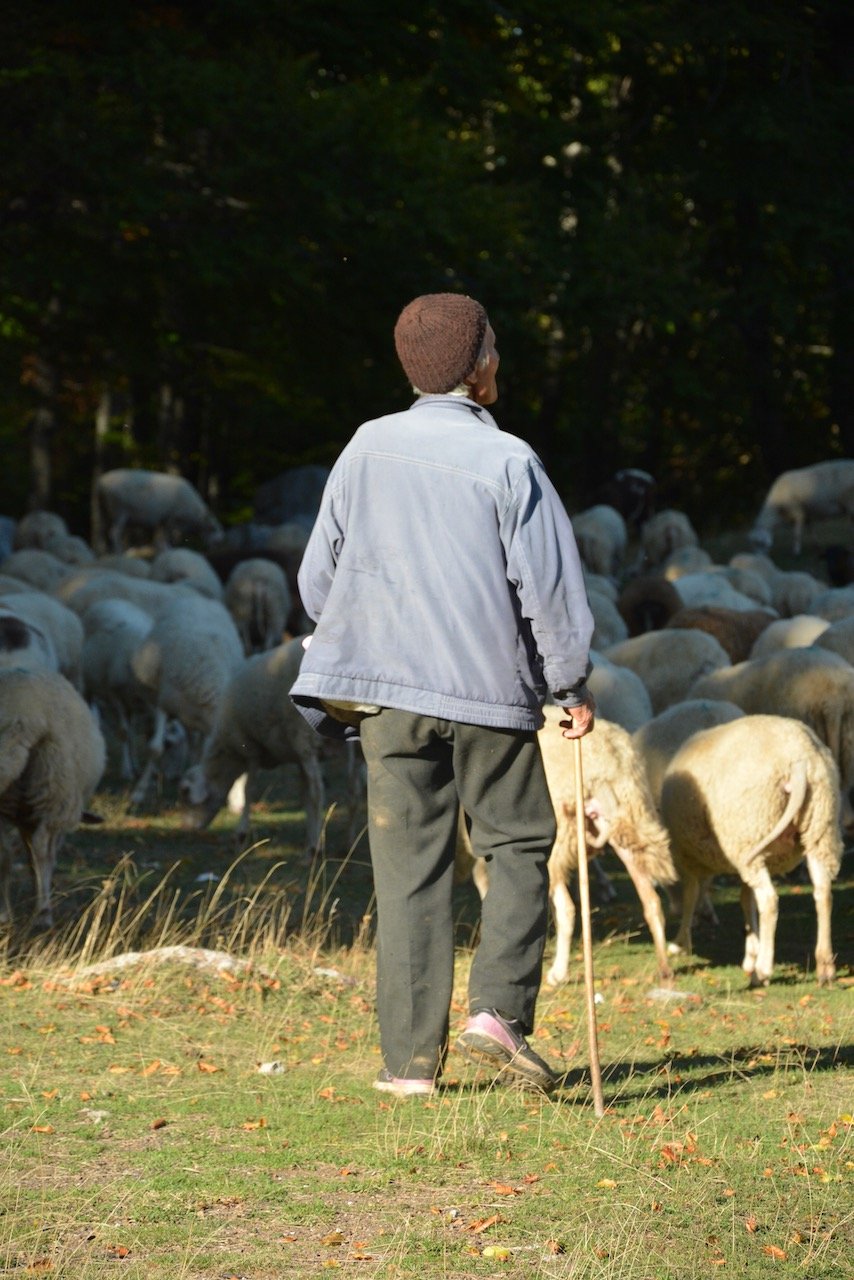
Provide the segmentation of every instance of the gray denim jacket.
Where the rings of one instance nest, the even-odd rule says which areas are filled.
[[[303,607],[318,624],[290,696],[317,731],[340,736],[346,727],[325,713],[324,700],[374,704],[467,723],[530,731],[543,724],[541,708],[548,691],[569,690],[586,677],[593,624],[570,520],[538,457],[524,441],[499,430],[490,413],[460,396],[421,396],[410,409],[362,424],[340,455],[330,474],[298,578]]]

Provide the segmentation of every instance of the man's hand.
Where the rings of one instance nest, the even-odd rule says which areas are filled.
[[[576,706],[563,708],[569,718],[568,720],[560,720],[559,724],[562,730],[562,736],[568,739],[580,738],[593,730],[596,707],[593,695],[585,689],[585,701],[581,704]]]

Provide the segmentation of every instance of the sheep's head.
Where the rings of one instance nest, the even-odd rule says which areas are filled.
[[[217,797],[212,791],[202,766],[197,764],[186,771],[179,785],[179,795],[185,810],[183,818],[183,826],[187,829],[200,829],[208,826],[221,808],[224,797]]]

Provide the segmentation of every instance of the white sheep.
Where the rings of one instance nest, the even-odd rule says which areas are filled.
[[[699,546],[690,545],[680,547],[669,554],[661,566],[662,574],[670,581],[674,581],[685,574],[700,572],[712,567],[713,562],[710,554]]]
[[[854,667],[854,616],[849,616],[831,624],[818,635],[812,642],[812,647],[824,649],[836,653],[842,657]]]
[[[781,649],[808,647],[831,625],[828,621],[809,614],[799,614],[794,616],[773,620],[757,638],[750,653],[751,658],[764,657]]]
[[[588,585],[587,590],[588,603],[594,619],[594,630],[590,643],[597,649],[604,650],[628,638],[628,628],[615,603],[606,595]]]
[[[15,594],[26,593],[34,589],[31,584],[20,578],[0,574],[0,598]]]
[[[599,717],[617,723],[630,733],[654,716],[649,694],[643,681],[636,673],[625,666],[618,665],[596,651],[590,650],[591,669],[586,684],[594,697]]]
[[[152,581],[168,583],[179,583],[192,588],[202,595],[215,600],[223,600],[223,587],[219,576],[204,555],[188,548],[169,548],[159,553],[150,564],[149,576]]]
[[[325,802],[325,791],[321,762],[322,740],[308,725],[289,698],[289,691],[297,677],[304,652],[301,639],[295,639],[249,658],[234,673],[221,698],[212,728],[204,744],[201,762],[186,772],[179,789],[182,800],[191,812],[187,817],[194,827],[208,826],[223,805],[238,777],[247,774],[242,813],[234,836],[241,842],[248,838],[254,781],[258,770],[296,763],[301,778],[306,819],[306,851],[311,856],[319,848]]]
[[[292,605],[291,593],[284,570],[271,559],[250,558],[235,565],[228,577],[225,588],[224,601],[236,624],[247,655],[267,651],[279,645],[282,641]]]
[[[147,691],[155,716],[155,729],[148,746],[148,761],[132,793],[131,805],[142,805],[158,769],[165,745],[165,736],[169,719],[176,718],[188,733],[200,739],[212,730],[220,702],[228,684],[244,660],[243,647],[233,620],[224,605],[188,590],[186,595],[161,613],[132,656],[131,665],[136,678]]]
[[[58,671],[58,659],[50,637],[38,627],[19,617],[13,610],[2,605],[0,609],[0,670],[6,671],[14,669],[30,671]]]
[[[12,546],[16,549],[35,548],[48,551],[48,544],[52,539],[67,537],[69,532],[66,522],[59,514],[44,510],[27,512],[16,525]]]
[[[69,566],[50,553],[37,548],[26,548],[12,553],[0,564],[0,571],[3,575],[17,578],[40,590],[51,592],[64,580],[68,577],[71,571]]]
[[[725,569],[714,567],[707,570],[684,574],[675,579],[673,583],[684,605],[692,607],[711,605],[734,610],[754,610],[758,607],[766,607],[770,604],[771,593],[766,585],[763,594],[766,598],[758,603],[755,595],[751,596],[736,588],[730,580]]]
[[[151,574],[151,562],[143,556],[129,551],[120,553],[107,553],[97,557],[95,564],[96,568],[114,570],[135,577],[149,578]]]
[[[633,745],[631,736],[619,726],[598,717],[595,730],[583,739],[582,767],[587,846],[592,858],[608,844],[624,864],[638,895],[653,940],[660,978],[667,980],[673,976],[667,952],[663,909],[654,885],[672,883],[676,878],[667,838],[652,801],[642,760]],[[578,865],[576,788],[573,745],[561,735],[560,721],[567,719],[562,708],[548,705],[544,709],[545,723],[538,735],[558,832],[548,861],[550,894],[556,929],[556,954],[544,980],[553,986],[566,980],[576,911],[569,890],[569,878]],[[472,844],[462,823],[456,854],[455,878],[460,881],[470,872],[482,898],[488,889],[488,872],[481,858],[473,857]]]
[[[623,566],[627,544],[627,530],[624,518],[615,508],[604,504],[598,504],[572,516],[572,526],[581,561],[591,573],[614,579],[618,577]]]
[[[767,714],[794,718],[808,725],[830,750],[839,768],[842,792],[842,820],[846,831],[854,829],[854,669],[839,654],[810,647],[780,650],[763,658],[751,659],[731,667],[713,672],[699,679],[692,689],[691,697],[725,698],[751,714]]]
[[[38,591],[29,591],[13,595],[3,601],[3,612],[13,614],[36,628],[49,637],[57,661],[58,669],[79,691],[82,687],[82,675],[81,666],[84,637],[84,628],[78,616],[54,597]]]
[[[96,558],[95,553],[86,541],[80,536],[67,534],[67,535],[51,537],[46,541],[44,549],[64,563],[70,565],[82,565],[94,563]]]
[[[656,568],[664,564],[675,550],[685,547],[696,547],[699,543],[699,538],[689,518],[685,513],[672,509],[666,509],[654,515],[642,525],[640,533],[641,554],[643,563],[648,567]]]
[[[823,592],[813,601],[812,612],[816,615],[824,618],[831,622],[835,622],[854,615],[854,584],[848,586],[828,589]]]
[[[11,671],[0,674],[0,819],[17,830],[32,859],[36,886],[36,923],[47,928],[52,924],[51,887],[56,858],[66,834],[78,824],[102,776],[105,763],[104,740],[84,699],[59,673]],[[7,840],[0,841],[0,918],[10,919],[9,879],[10,849]]]
[[[170,609],[179,601],[200,598],[198,592],[181,583],[163,583],[133,576],[119,571],[94,567],[81,569],[60,583],[53,594],[80,616],[96,601],[104,599],[125,599],[155,617]]]
[[[664,777],[671,760],[685,741],[695,733],[718,724],[728,723],[745,715],[744,711],[733,703],[724,700],[692,698],[673,705],[638,728],[632,735],[633,742],[643,760],[652,797],[657,809],[659,808]]]
[[[120,468],[103,473],[96,482],[96,497],[102,511],[110,523],[109,541],[115,552],[123,551],[127,526],[137,525],[151,531],[155,545],[161,548],[171,544],[177,537],[189,535],[217,535],[221,533],[221,526],[191,483],[181,476],[141,469]]]
[[[138,768],[135,751],[134,723],[142,716],[151,717],[148,693],[139,683],[131,666],[133,654],[152,629],[154,621],[150,614],[124,599],[108,599],[94,602],[83,614],[82,621],[85,632],[82,654],[83,693],[86,698],[106,724],[114,727],[119,743],[121,777],[127,782],[137,776]],[[185,766],[186,733],[176,720],[166,726],[164,755],[160,762],[164,776],[179,776]]]
[[[606,650],[605,656],[614,663],[630,668],[641,678],[648,691],[654,714],[685,698],[697,679],[707,673],[731,665],[726,651],[714,637],[698,629],[666,628],[633,637]]]
[[[742,881],[742,905],[747,933],[743,967],[753,985],[767,984],[773,972],[778,900],[771,876],[788,872],[805,859],[813,886],[818,925],[815,959],[818,982],[829,983],[835,975],[830,926],[832,880],[838,873],[842,852],[839,824],[839,778],[832,755],[809,728],[797,721],[778,716],[750,715],[694,734],[672,758],[662,787],[661,809],[683,885],[683,918],[673,950],[691,954],[691,924],[701,881],[711,875],[734,872]]]
[[[819,519],[844,516],[854,519],[854,459],[836,459],[785,472],[775,479],[769,489],[750,534],[750,541],[757,548],[767,550],[771,547],[776,529],[784,522],[791,523],[793,530],[793,551],[797,556],[801,552],[804,528],[807,523]]]

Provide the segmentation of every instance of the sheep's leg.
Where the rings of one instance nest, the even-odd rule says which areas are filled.
[[[317,852],[320,845],[325,798],[324,780],[319,758],[315,754],[300,761],[299,765],[303,786],[304,805],[306,817],[306,856],[309,861]]]
[[[471,876],[480,898],[483,901],[488,890],[489,879],[488,870],[488,866],[485,858],[481,856],[475,856],[473,862]]]
[[[12,917],[11,908],[10,885],[10,879],[12,859],[12,851],[11,846],[12,830],[3,822],[0,826],[0,924],[6,924],[10,922]]]
[[[744,919],[745,935],[745,948],[742,966],[744,972],[752,976],[755,971],[759,952],[758,917],[755,895],[747,884],[742,883],[740,894],[741,907]]]
[[[229,792],[227,801],[230,812],[236,811],[232,808],[232,799],[241,801],[240,816],[235,828],[234,839],[238,845],[245,845],[250,836],[251,826],[251,809],[253,801],[256,797],[255,792],[255,773],[251,769],[236,780]]]
[[[132,793],[130,802],[132,807],[143,804],[150,788],[159,771],[159,766],[164,750],[167,721],[167,715],[162,708],[156,706],[154,714],[155,721],[153,734],[148,744],[148,757],[146,765]]]
[[[679,930],[676,939],[668,945],[667,949],[670,954],[679,954],[690,955],[692,951],[692,940],[691,933],[694,914],[700,890],[701,881],[695,874],[686,870],[681,870],[682,888],[682,917]]]
[[[753,869],[748,884],[754,895],[759,919],[758,935],[759,939],[755,967],[751,975],[751,986],[768,985],[774,966],[774,947],[778,910],[778,897],[766,865],[762,865]]]
[[[127,514],[121,513],[115,517],[110,530],[109,537],[112,551],[117,554],[122,554],[125,550],[125,545],[124,534],[128,519]]]
[[[550,894],[556,930],[556,946],[554,960],[546,975],[546,983],[553,986],[567,981],[571,943],[575,921],[575,906],[565,880],[561,880],[551,886]]]
[[[51,904],[51,896],[52,878],[61,837],[51,834],[43,822],[35,830],[29,839],[25,839],[32,862],[35,881],[36,905],[33,923],[37,928],[50,928],[53,923]]]
[[[674,975],[668,960],[664,915],[660,900],[651,878],[639,864],[630,851],[616,846],[612,846],[629,873],[641,903],[645,919],[651,934],[658,963],[659,976],[664,981],[671,981]]]
[[[226,802],[229,812],[233,814],[246,814],[246,792],[248,788],[248,773],[243,773],[238,777],[229,790]]]
[[[831,877],[828,869],[815,854],[807,854],[806,859],[812,885],[817,919],[817,938],[815,952],[816,974],[820,985],[832,983],[836,972],[831,940]]]

